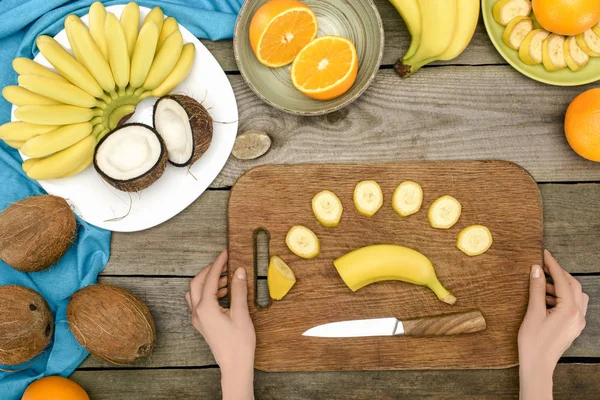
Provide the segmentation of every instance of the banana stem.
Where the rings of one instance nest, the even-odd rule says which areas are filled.
[[[427,285],[436,295],[438,299],[448,304],[453,305],[456,301],[456,297],[454,296],[436,279],[435,281]]]

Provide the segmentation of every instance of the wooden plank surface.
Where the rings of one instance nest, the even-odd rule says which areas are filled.
[[[246,171],[255,166],[266,164],[403,161],[476,159],[483,160],[496,159],[513,161],[527,169],[538,182],[581,181],[600,181],[600,164],[584,160],[571,150],[564,137],[563,125],[564,115],[568,105],[578,94],[594,85],[568,88],[545,85],[527,78],[508,66],[453,67],[425,69],[407,79],[401,79],[391,70],[381,70],[363,96],[345,109],[321,117],[301,117],[277,111],[260,100],[246,85],[240,76],[229,76],[237,99],[239,110],[239,133],[254,129],[266,131],[273,139],[272,148],[267,154],[253,161],[241,161],[232,157],[211,187],[230,187]]]
[[[216,364],[208,346],[191,325],[191,316],[184,298],[185,294],[189,289],[189,279],[185,278],[107,277],[101,277],[100,282],[114,284],[131,290],[147,304],[155,321],[158,335],[158,344],[153,354],[147,359],[137,362],[133,368],[187,367],[197,367],[208,366]],[[568,350],[566,357],[600,357],[600,348],[598,344],[600,340],[600,276],[578,278],[582,283],[584,291],[590,295],[590,306],[587,319],[587,326],[582,336],[576,340],[572,348]],[[130,368],[125,366],[116,366],[89,356],[82,365],[81,368]],[[259,301],[267,300],[267,291],[261,291]]]
[[[376,371],[313,373],[269,373],[257,372],[255,379],[255,395],[257,400],[266,399],[304,400],[309,399],[347,400],[354,399],[403,400],[518,400],[518,372],[516,368],[501,370],[444,371]],[[86,389],[93,400],[112,400],[117,399],[140,400],[202,399],[206,400],[221,399],[219,370],[214,369],[178,370],[107,371],[78,371],[71,377]],[[554,377],[554,400],[589,400],[598,398],[597,388],[600,377],[600,365],[582,364],[562,364],[557,367]]]
[[[385,32],[385,45],[382,65],[392,65],[399,57],[403,56],[410,43],[410,36],[401,17],[388,0],[374,0],[382,19]],[[459,65],[505,64],[506,62],[493,47],[485,29],[482,18],[480,18],[479,24],[472,40],[468,47],[462,55],[451,61],[434,63],[434,65],[446,64]],[[201,41],[210,50],[225,71],[238,71],[234,58],[232,40],[213,42],[206,40]]]
[[[167,275],[194,276],[202,267],[211,262],[222,249],[226,247],[226,213],[229,191],[208,191],[188,208],[173,219],[153,229],[134,233],[114,233],[111,246],[111,257],[103,274],[112,275]],[[541,184],[540,188],[543,200],[545,245],[559,260],[564,267],[571,272],[600,272],[600,201],[600,184]],[[140,257],[135,249],[144,248],[144,257]]]
[[[230,272],[244,266],[249,280],[255,277],[254,233],[262,228],[270,234],[270,254],[282,257],[295,272],[298,281],[284,301],[271,303],[265,310],[256,307],[254,285],[249,286],[249,306],[257,337],[255,368],[265,371],[291,371],[423,369],[442,368],[461,369],[509,367],[518,363],[516,336],[526,310],[530,265],[542,263],[542,216],[541,197],[537,186],[528,172],[514,164],[501,161],[457,161],[369,164],[346,164],[266,166],[252,170],[241,178],[232,189],[228,211],[228,243]],[[439,281],[459,299],[453,306],[440,301],[431,291],[419,286],[396,282],[383,282],[351,292],[332,265],[334,260],[353,250],[375,244],[398,244],[416,250],[431,260]],[[394,317],[409,319],[478,310],[486,317],[487,329],[472,335],[424,337],[368,337],[339,340],[306,337],[301,334],[316,325],[343,320]],[[494,243],[486,253],[478,257],[468,257],[456,248],[456,238],[461,229],[474,224],[486,224],[494,235]],[[310,205],[313,196],[324,188],[338,195],[344,207],[342,222],[335,228],[325,228],[316,221]],[[425,192],[421,212],[401,219],[391,207],[391,195],[403,180],[417,181]],[[459,221],[448,230],[430,228],[426,211],[436,199],[449,194],[455,196],[463,205]],[[301,225],[313,230],[321,242],[320,254],[312,260],[302,260],[287,249],[285,237],[293,225]],[[356,184],[367,179],[377,180],[383,192],[383,206],[371,219],[357,213],[352,200]]]

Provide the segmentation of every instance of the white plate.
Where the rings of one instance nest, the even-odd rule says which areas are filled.
[[[237,132],[238,109],[233,91],[224,72],[212,54],[187,29],[179,25],[184,41],[194,43],[196,47],[196,58],[190,74],[173,92],[189,95],[201,102],[208,110],[215,122],[212,142],[207,152],[194,164],[189,172],[187,168],[179,168],[169,165],[160,179],[149,188],[141,192],[129,194],[118,190],[109,185],[101,179],[92,166],[83,172],[73,177],[39,182],[47,192],[67,199],[79,216],[84,220],[96,226],[114,231],[127,232],[138,231],[150,228],[169,220],[187,207],[205,191],[223,168],[231,153]],[[128,122],[141,122],[152,126],[152,108],[157,98],[149,98],[139,104],[134,115]],[[70,51],[66,32],[62,30],[54,38]],[[108,11],[120,16],[124,5],[106,7]],[[52,68],[43,55],[39,54],[34,60],[47,67]],[[151,9],[140,6],[141,21]],[[13,107],[12,121],[16,120]],[[87,23],[88,15],[81,18]],[[24,159],[28,158],[21,154]]]

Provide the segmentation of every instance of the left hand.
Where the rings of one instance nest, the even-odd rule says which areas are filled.
[[[219,305],[218,299],[227,295],[227,276],[220,277],[227,269],[227,253],[225,249],[216,259],[213,264],[206,266],[190,283],[190,290],[186,295],[186,299],[192,313],[192,324],[201,334],[209,345],[222,372],[223,394],[224,398],[252,398],[249,393],[241,393],[233,394],[234,390],[244,387],[251,391],[256,340],[254,327],[248,311],[247,296],[247,284],[245,268],[238,268],[233,275],[231,286],[232,290],[230,309],[225,309]]]

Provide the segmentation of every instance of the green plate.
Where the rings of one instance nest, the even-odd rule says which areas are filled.
[[[568,67],[559,71],[553,72],[546,71],[543,65],[530,66],[523,63],[520,59],[517,51],[510,48],[505,45],[502,39],[505,27],[497,23],[494,19],[492,13],[493,7],[497,0],[482,0],[482,12],[484,21],[489,37],[498,51],[509,64],[518,71],[532,79],[551,85],[562,86],[576,86],[591,83],[600,80],[600,57],[592,57],[588,65],[580,70],[576,72],[571,71]]]
[[[333,100],[321,101],[309,98],[294,88],[290,76],[290,65],[279,68],[270,68],[263,65],[256,58],[251,47],[249,37],[249,27],[253,14],[268,0],[247,0],[241,9],[236,24],[234,36],[234,52],[237,65],[246,83],[263,101],[276,108],[290,113],[302,115],[320,115],[332,112],[347,106],[355,100],[366,90],[378,71],[383,54],[384,36],[382,22],[376,7],[371,0],[303,0],[316,14],[319,23],[318,36],[329,35],[343,36],[353,41],[358,54],[358,74],[355,82],[348,92]]]

